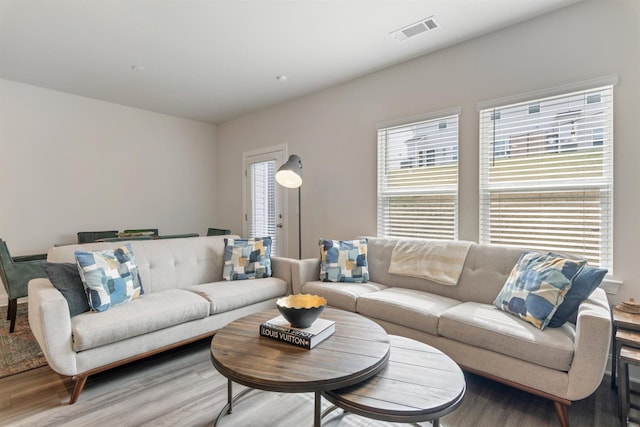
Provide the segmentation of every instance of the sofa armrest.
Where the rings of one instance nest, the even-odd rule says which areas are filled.
[[[569,373],[569,380],[567,394],[567,398],[572,401],[582,399],[592,394],[601,383],[609,355],[609,350],[611,339],[611,316],[609,304],[604,289],[597,288],[589,298],[582,302],[578,310],[576,328],[575,347],[573,361]]]
[[[78,374],[76,362],[76,355],[72,346],[73,342],[70,311],[66,300],[47,278],[39,278],[30,280],[28,287],[28,314],[30,327],[50,366],[54,371],[63,375],[72,376]]]
[[[310,281],[319,280],[320,264],[320,260],[316,258],[309,258],[311,259],[295,260],[292,266],[292,283],[293,293],[296,294],[302,293],[302,288],[304,284]]]
[[[272,256],[271,259],[272,276],[283,280],[287,282],[288,288],[287,294],[292,293],[292,265],[296,260],[288,258]]]

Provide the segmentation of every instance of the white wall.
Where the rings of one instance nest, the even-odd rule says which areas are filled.
[[[216,223],[216,147],[215,126],[22,84],[0,79],[0,237],[6,240],[13,255],[45,252],[55,244],[76,242],[76,231],[153,227],[159,229],[161,234],[193,233],[206,234],[206,228]]]
[[[640,279],[636,273],[640,229],[638,217],[640,210],[639,126],[640,118],[640,2],[633,0],[587,0],[564,9],[317,93],[218,125],[218,220],[239,233],[242,229],[242,188],[241,155],[243,151],[284,143],[288,144],[289,152],[300,155],[303,162],[304,182],[302,192],[303,232],[303,257],[318,257],[317,240],[321,238],[343,239],[376,234],[376,125],[391,120],[434,112],[453,107],[463,107],[460,122],[460,206],[460,238],[478,241],[478,102],[549,88],[613,74],[619,74],[620,82],[615,89],[615,198],[614,277],[626,282],[614,300],[640,295]],[[289,256],[296,256],[297,230],[295,211],[296,194],[290,195]]]

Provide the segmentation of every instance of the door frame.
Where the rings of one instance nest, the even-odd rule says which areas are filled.
[[[248,188],[249,184],[248,179],[248,170],[249,160],[251,157],[264,156],[274,153],[279,153],[282,157],[282,163],[276,166],[276,170],[285,162],[288,157],[288,148],[287,144],[278,144],[278,145],[247,151],[242,153],[243,180],[242,192],[243,200],[243,235],[248,237],[249,230],[248,223]],[[278,256],[284,257],[288,256],[288,192],[276,182],[275,185],[278,190],[276,190],[276,206],[278,206],[277,196],[280,195],[282,200],[282,212],[275,215],[282,215],[281,221],[283,227],[279,227],[281,231],[281,238],[278,242]]]

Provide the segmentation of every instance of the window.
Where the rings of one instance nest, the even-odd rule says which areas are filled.
[[[494,146],[493,154],[496,158],[501,157],[507,157],[509,154],[508,141],[506,140],[501,140],[499,141],[495,141]]]
[[[590,264],[607,268],[612,272],[613,122],[613,92],[612,85],[540,99],[530,99],[525,102],[480,109],[480,243],[497,243],[545,251],[567,252],[583,256]]]
[[[417,237],[437,239],[457,239],[458,149],[458,121],[459,111],[452,115],[440,114],[432,119],[417,122],[378,128],[378,237]]]

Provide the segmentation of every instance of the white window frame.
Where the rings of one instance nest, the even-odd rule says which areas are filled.
[[[539,91],[482,103],[477,106],[480,111],[480,243],[503,243],[496,235],[492,235],[491,224],[492,213],[491,208],[491,195],[507,194],[510,190],[537,192],[557,190],[600,191],[600,229],[599,252],[595,264],[609,270],[609,276],[613,271],[613,146],[614,142],[613,131],[613,88],[617,83],[617,76],[610,76],[553,88],[546,91]],[[534,105],[541,101],[578,93],[582,93],[586,98],[591,91],[610,90],[610,98],[605,105],[604,129],[598,130],[597,137],[604,141],[602,153],[602,176],[592,178],[570,179],[539,179],[535,181],[517,180],[490,183],[489,176],[491,144],[494,138],[501,140],[502,136],[493,136],[490,119],[512,107],[526,104]],[[523,237],[517,245],[536,250],[551,250],[581,254],[581,248],[576,248],[567,243],[564,249],[557,244],[535,239],[527,240]],[[558,145],[558,135],[547,135],[547,147],[551,146],[549,140],[560,153],[563,149],[562,144]],[[587,139],[586,130],[583,139],[578,139],[584,148]],[[570,150],[572,146],[564,142],[565,150]],[[594,142],[596,133],[592,132],[592,138]],[[513,241],[518,241],[518,237],[514,237]],[[553,244],[557,247],[547,247]],[[550,141],[549,136],[555,138]]]
[[[378,159],[377,168],[378,172],[377,195],[377,236],[382,237],[453,239],[458,239],[458,216],[459,132],[461,108],[453,108],[426,115],[418,116],[379,124],[377,128],[378,132]],[[410,157],[408,148],[406,160],[399,160],[408,164],[405,170],[412,171],[426,170],[441,165],[455,166],[455,177],[449,173],[441,180],[418,183],[414,181],[403,184],[389,172],[395,165],[397,173],[398,160],[390,159],[389,152],[390,136],[393,132],[402,133],[411,128],[429,127],[444,131],[443,120],[456,119],[455,147],[452,153],[450,146],[428,146],[417,149],[415,158]],[[419,225],[413,228],[402,229],[396,225],[398,217],[393,217],[389,201],[395,196],[421,196],[429,196],[445,195],[449,198],[453,196],[453,202],[442,204],[452,205],[452,223],[445,222],[442,227],[432,224],[432,220],[422,217],[415,219],[419,222],[423,218],[428,225]],[[429,144],[429,134],[426,139]]]

